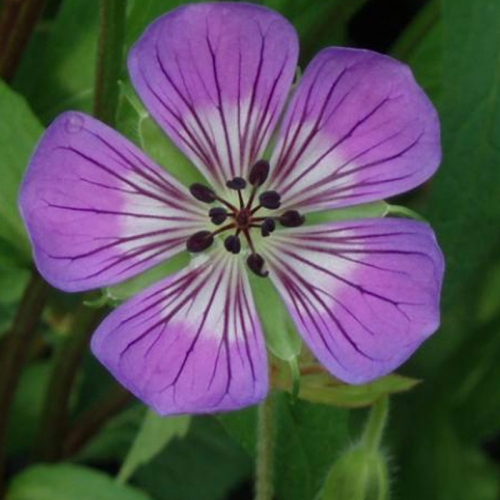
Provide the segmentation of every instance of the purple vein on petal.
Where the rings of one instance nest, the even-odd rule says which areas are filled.
[[[190,196],[189,191],[151,161],[133,145],[108,127],[81,113],[71,112],[62,115],[48,128],[35,151],[21,188],[20,207],[34,248],[37,265],[44,277],[55,286],[70,291],[90,289],[115,283],[138,273],[183,250],[188,236],[206,225],[205,208]]]
[[[439,325],[439,300],[443,269],[443,259],[432,232],[426,224],[414,221],[395,219],[367,219],[283,230],[274,234],[262,252],[270,269],[270,276],[283,299],[300,333],[318,359],[337,377],[350,383],[362,383],[387,373],[398,367]]]
[[[283,208],[299,208],[304,212],[322,210],[378,200],[406,191],[426,180],[436,169],[440,161],[439,123],[435,109],[417,84],[406,66],[388,57],[365,50],[331,48],[321,51],[306,69],[283,120],[271,162],[274,168],[269,188],[281,191]]]
[[[236,176],[245,176],[247,170],[262,154],[281,112],[293,78],[297,61],[298,45],[294,29],[283,17],[266,8],[249,4],[223,3],[189,5],[175,9],[152,24],[133,48],[128,61],[129,71],[134,85],[151,113],[169,136],[186,154],[214,186],[225,189],[225,182]]]
[[[224,254],[215,254],[196,268],[186,269],[151,287],[114,311],[99,328],[92,340],[92,350],[117,379],[141,399],[162,414],[197,413],[234,409],[259,401],[267,392],[267,368],[262,334],[251,295],[246,273],[238,260],[229,258]]]

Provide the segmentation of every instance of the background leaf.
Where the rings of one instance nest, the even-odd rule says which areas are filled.
[[[92,109],[95,66],[97,51],[99,0],[64,0],[54,19],[47,21],[45,36],[34,38],[28,49],[27,54],[14,82],[15,88],[25,95],[35,111],[45,124],[49,123],[61,112],[68,109],[84,111],[90,113]]]
[[[219,423],[215,419],[208,417],[194,417],[188,433],[183,440],[175,440],[162,452],[145,467],[140,468],[134,477],[134,481],[153,496],[157,500],[164,500],[167,493],[172,500],[219,500],[224,498],[244,480],[251,474],[252,463],[244,450],[232,441]]]
[[[17,207],[17,197],[22,176],[26,165],[43,130],[41,125],[28,106],[24,98],[13,91],[4,83],[0,80],[0,170],[2,177],[0,184],[0,237],[5,239],[21,253],[23,259],[29,262],[29,257],[31,253],[29,245]]]
[[[184,437],[188,430],[191,418],[186,416],[162,417],[151,411],[148,411],[145,416],[141,427],[134,441],[130,450],[122,464],[118,477],[118,482],[122,483],[126,482],[138,467],[147,463],[151,460],[165,447],[169,444],[172,439]]]
[[[28,468],[13,479],[6,496],[6,500],[134,500],[149,500],[149,496],[132,487],[119,485],[108,476],[101,472],[81,466],[68,464],[59,464],[57,465],[39,465]]]

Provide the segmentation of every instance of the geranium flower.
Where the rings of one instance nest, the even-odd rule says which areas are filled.
[[[299,46],[294,28],[280,15],[263,7],[239,3],[209,3],[183,6],[154,21],[131,50],[127,63],[132,83],[156,122],[205,176],[207,182],[186,188],[119,134],[89,116],[76,112],[63,113],[46,131],[31,160],[20,194],[21,210],[31,238],[37,267],[48,282],[65,291],[80,291],[111,285],[137,274],[182,251],[201,254],[188,267],[147,289],[111,312],[93,336],[91,350],[121,384],[161,414],[196,413],[235,409],[260,401],[268,390],[267,363],[263,335],[250,289],[248,273],[273,281],[307,347],[336,378],[359,385],[394,370],[438,327],[443,260],[432,231],[426,223],[403,219],[364,219],[307,226],[308,213],[379,200],[414,188],[433,174],[440,161],[439,123],[435,110],[404,64],[371,51],[342,48],[325,48],[309,64],[282,116],[296,70]]]

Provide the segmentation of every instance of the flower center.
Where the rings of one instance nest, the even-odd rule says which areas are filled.
[[[236,226],[240,231],[243,230],[248,229],[251,221],[252,220],[252,216],[251,211],[246,208],[241,209],[243,210],[238,211],[235,217],[235,220]]]
[[[232,232],[224,238],[224,245],[227,251],[234,254],[239,254],[241,250],[241,235],[246,242],[249,250],[249,255],[246,262],[250,270],[259,276],[264,277],[268,275],[264,260],[260,254],[256,253],[252,237],[252,231],[258,230],[262,237],[269,237],[276,227],[276,222],[285,227],[296,227],[304,224],[305,218],[295,210],[289,210],[275,216],[262,216],[257,213],[264,208],[271,211],[279,210],[281,203],[281,198],[278,192],[270,190],[259,193],[261,187],[267,179],[269,174],[269,163],[264,160],[258,160],[250,170],[248,181],[240,177],[236,177],[226,183],[227,187],[237,192],[238,198],[238,203],[234,204],[217,195],[212,189],[204,185],[197,183],[190,185],[190,192],[198,200],[208,204],[213,204],[217,202],[222,206],[215,206],[209,210],[208,215],[213,224],[221,227],[213,231],[198,231],[187,239],[186,246],[189,252],[198,253],[208,248],[213,244],[215,236],[226,232]],[[250,187],[248,198],[244,197],[247,186]]]

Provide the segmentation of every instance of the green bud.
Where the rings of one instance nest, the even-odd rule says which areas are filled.
[[[380,448],[383,432],[387,422],[388,410],[388,397],[382,397],[373,404],[360,441],[350,449],[334,463],[316,500],[389,500],[389,484],[388,471],[385,457]]]
[[[363,445],[359,444],[349,450],[339,459],[334,463],[329,472],[322,489],[315,500],[387,500],[389,496],[389,481],[386,460],[382,453],[378,450],[374,451],[366,449]]]

